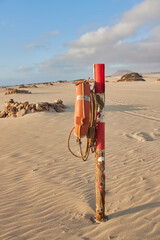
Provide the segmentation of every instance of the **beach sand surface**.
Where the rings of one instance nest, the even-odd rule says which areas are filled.
[[[41,112],[31,113],[19,118],[0,118],[0,131],[1,135],[0,144],[0,240],[98,240],[160,240],[160,234],[160,107],[160,82],[156,82],[156,76],[148,75],[145,82],[117,83],[115,82],[118,77],[108,78],[109,82],[106,83],[106,97],[105,107],[106,125],[105,129],[106,151],[106,198],[105,211],[109,221],[98,224],[92,222],[95,212],[95,155],[90,153],[89,160],[85,162],[72,156],[67,148],[67,140],[69,132],[73,125],[74,117],[75,86],[71,83],[56,83],[52,86],[38,85],[38,88],[28,88],[33,94],[4,95],[5,89],[0,87],[0,110],[3,110],[5,102],[12,98],[16,101],[33,103],[44,102],[52,102],[57,99],[62,99],[67,108],[64,112],[59,113],[53,112]],[[78,153],[78,149],[73,136],[71,142],[73,150]]]

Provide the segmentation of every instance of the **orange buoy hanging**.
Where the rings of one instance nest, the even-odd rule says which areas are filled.
[[[79,138],[85,137],[87,135],[88,131],[89,124],[90,106],[90,94],[91,94],[89,82],[85,81],[81,81],[77,84],[76,88],[76,92],[75,107],[74,126],[74,135]]]
[[[97,118],[97,110],[96,112],[97,107],[96,100],[96,96],[94,90],[94,86],[92,90],[90,90],[89,77],[87,82],[86,80],[85,80],[75,83],[76,87],[75,109],[74,122],[74,126],[71,130],[68,137],[68,150],[72,153],[70,154],[74,155],[75,157],[82,158],[85,162],[88,158],[89,155],[90,149],[92,153],[95,152],[96,146],[95,147],[96,140],[95,133]],[[78,143],[80,152],[80,155],[75,154],[71,149],[70,145],[70,141],[73,130],[76,137],[76,143]],[[86,136],[86,145],[84,153],[83,154],[82,147],[82,143],[81,138]]]

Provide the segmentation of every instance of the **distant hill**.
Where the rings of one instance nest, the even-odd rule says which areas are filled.
[[[120,70],[116,71],[113,75],[112,73],[112,76],[122,76],[128,73],[132,73],[134,71],[126,70]]]
[[[160,72],[144,72],[146,73],[142,73],[142,75],[149,75],[156,74],[154,75],[159,74],[160,74]]]

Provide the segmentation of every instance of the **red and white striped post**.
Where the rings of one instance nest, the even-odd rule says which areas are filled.
[[[104,109],[105,103],[105,65],[103,64],[94,64],[94,70],[95,88],[97,107],[97,115],[96,136],[96,146],[95,167],[95,175],[96,195],[96,220],[102,222],[104,221],[105,215],[105,113]]]

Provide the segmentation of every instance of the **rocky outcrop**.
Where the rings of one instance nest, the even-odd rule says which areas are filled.
[[[129,73],[124,75],[120,78],[122,79],[117,80],[117,82],[124,82],[139,81],[146,81],[142,78],[144,77],[138,73]]]
[[[16,94],[22,93],[23,94],[30,94],[32,93],[27,90],[20,90],[12,88],[6,88],[6,90],[5,95]]]
[[[23,84],[19,85],[19,88],[37,88],[37,85],[35,84],[30,84],[26,85]]]
[[[56,81],[56,83],[64,83],[68,81],[66,80],[60,80]]]
[[[23,84],[19,85],[19,88],[27,88],[27,86]]]
[[[4,111],[0,112],[0,118],[11,117],[19,117],[23,116],[28,113],[40,112],[41,111],[58,112],[62,112],[66,107],[61,99],[55,100],[54,103],[43,102],[34,104],[29,104],[29,102],[28,101],[21,103],[23,102],[14,102],[13,98],[12,100],[11,98],[9,101],[5,103]]]
[[[32,88],[37,88],[39,87],[35,84],[28,85]]]
[[[44,84],[42,85],[53,86],[54,84],[50,82],[46,82],[41,84]]]
[[[6,117],[6,113],[7,112],[3,111],[1,112],[0,113],[0,118],[5,118]]]

